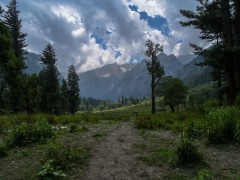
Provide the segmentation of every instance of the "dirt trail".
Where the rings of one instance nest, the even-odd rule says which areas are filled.
[[[134,128],[128,123],[124,123],[115,127],[101,143],[95,146],[94,155],[90,161],[90,164],[86,179],[139,179],[139,176],[144,170],[139,163],[140,162],[135,160],[136,155],[130,154],[128,152],[132,147],[133,144],[138,143],[141,139],[141,137],[137,135]]]

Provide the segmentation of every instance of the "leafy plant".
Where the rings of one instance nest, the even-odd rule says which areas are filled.
[[[48,161],[43,165],[41,170],[37,175],[38,179],[44,180],[49,179],[49,180],[51,179],[56,180],[65,178],[66,176],[63,172],[59,167],[55,167],[53,166],[54,162],[53,160],[50,160]]]
[[[42,142],[47,138],[51,138],[53,135],[52,127],[51,126],[47,121],[43,119],[43,120],[35,122],[34,124],[30,124],[23,122],[21,124],[13,126],[10,131],[9,138],[7,141],[8,146],[12,147],[15,146],[19,146],[37,142],[42,141]]]

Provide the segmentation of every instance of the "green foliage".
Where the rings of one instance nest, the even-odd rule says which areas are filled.
[[[73,114],[78,110],[79,100],[79,94],[80,90],[79,88],[78,81],[80,80],[75,70],[75,68],[73,65],[69,67],[68,72],[67,82],[69,90],[68,91],[69,108],[69,112],[72,114]]]
[[[61,112],[61,100],[59,82],[58,78],[59,72],[55,63],[56,63],[57,59],[56,56],[55,51],[51,44],[48,44],[45,48],[42,53],[41,62],[45,64],[46,66],[39,74],[39,85],[41,89],[41,102],[40,107],[42,112],[50,114],[60,114]]]
[[[38,121],[33,124],[31,124],[24,122],[21,123],[12,127],[10,130],[9,138],[7,141],[7,143],[9,147],[26,145],[26,144],[33,143],[41,141],[43,142],[47,139],[45,138],[50,138],[54,135],[51,126],[46,120],[42,119],[41,121]]]
[[[69,143],[51,142],[46,155],[46,161],[51,160],[52,160],[52,166],[56,168],[58,167],[59,169],[64,170],[73,168],[75,166],[80,166],[86,164],[86,160],[90,157],[90,151],[88,148],[84,147],[70,146],[70,144]]]
[[[170,84],[166,87],[163,93],[164,97],[164,99],[163,99],[166,105],[169,105],[170,109],[171,107],[172,112],[175,112],[175,109],[176,107],[178,112],[179,106],[180,104],[184,104],[186,102],[187,88],[180,79],[176,78],[174,78]]]
[[[41,170],[37,175],[38,179],[43,180],[50,179],[48,180],[53,180],[64,179],[66,176],[60,168],[58,166],[57,168],[53,167],[54,161],[52,160],[47,161],[44,165],[43,165]]]
[[[235,108],[229,107],[225,107],[227,108],[221,108],[211,111],[206,118],[207,118],[208,126],[206,137],[208,143],[213,144],[218,144],[230,142],[234,141],[235,142],[240,142],[240,127],[239,114]]]
[[[71,123],[69,127],[70,128],[69,131],[71,133],[77,132],[78,130],[78,128],[76,124],[75,123]]]
[[[213,180],[213,178],[210,173],[210,172],[204,169],[202,169],[198,174],[196,178],[194,179],[197,180]]]
[[[217,108],[219,105],[219,100],[215,99],[210,99],[206,101],[200,106],[199,111],[203,113],[207,113],[211,111],[213,108]]]
[[[155,117],[150,115],[142,115],[137,117],[136,118],[133,122],[135,127],[135,128],[140,129],[154,129],[159,128],[164,126],[162,121],[161,121],[160,117],[158,118]]]
[[[4,142],[0,140],[0,158],[6,156],[7,154],[7,150],[8,150],[7,146]]]
[[[185,165],[190,164],[194,165],[202,162],[203,160],[203,156],[199,153],[197,148],[195,144],[189,139],[185,137],[181,137],[181,138],[177,144],[177,149],[176,151],[178,159],[178,163],[181,165]]]

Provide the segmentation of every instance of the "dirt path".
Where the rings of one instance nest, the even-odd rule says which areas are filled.
[[[134,129],[129,122],[118,125],[113,129],[104,139],[100,144],[96,145],[94,152],[94,155],[90,161],[90,164],[86,179],[139,179],[139,175],[145,170],[141,168],[141,164],[139,167],[139,162],[135,160],[136,154],[129,154],[128,152],[132,147],[132,145],[141,141],[141,137],[137,135]]]

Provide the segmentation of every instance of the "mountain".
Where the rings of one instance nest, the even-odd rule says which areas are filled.
[[[177,58],[181,63],[185,65],[192,61],[195,57],[196,59],[196,55],[192,54],[185,54],[187,55],[182,55],[177,57]]]
[[[37,74],[43,69],[44,65],[39,63],[41,58],[41,55],[38,55],[34,53],[27,53],[25,56],[26,60],[25,58],[25,63],[27,67],[25,70],[26,73],[28,74],[32,74],[36,73]]]
[[[198,85],[203,84],[207,82],[211,82],[211,76],[210,71],[211,73],[211,69],[209,66],[205,66],[203,67],[195,65],[197,63],[203,62],[204,60],[205,59],[201,56],[198,56],[195,58],[176,73],[176,77],[180,78],[186,85],[190,87],[194,87]]]
[[[123,96],[127,97],[131,96],[136,97],[143,97],[150,96],[150,89],[151,77],[148,72],[145,61],[148,61],[145,59],[140,62],[141,63],[119,65],[117,64],[112,64],[106,65],[98,69],[93,70],[83,73],[79,74],[80,80],[80,85],[81,93],[80,91],[81,96],[86,97],[91,97],[99,99],[107,99],[116,100]],[[174,55],[167,56],[166,54],[162,53],[157,56],[163,66],[164,64],[164,69],[167,75],[175,75],[176,72],[184,66]]]

